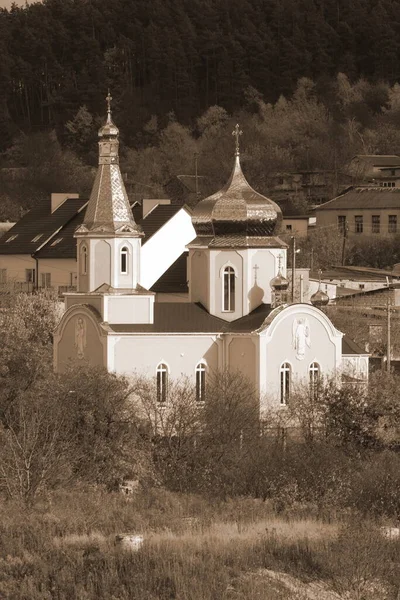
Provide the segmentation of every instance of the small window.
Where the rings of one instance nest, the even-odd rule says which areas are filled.
[[[229,266],[224,269],[223,274],[223,312],[234,312],[235,308],[235,270]]]
[[[286,224],[286,231],[292,231],[292,224]]]
[[[81,249],[81,274],[86,275],[87,273],[87,249],[86,245],[83,245]]]
[[[388,233],[395,234],[397,233],[397,215],[389,215],[388,218]]]
[[[283,363],[280,369],[280,405],[284,405],[288,404],[290,394],[291,374],[291,367],[289,363]]]
[[[361,215],[359,215],[354,217],[355,221],[355,233],[359,233],[357,234],[363,233],[363,216]]]
[[[129,251],[127,247],[123,247],[121,250],[120,259],[120,270],[121,274],[127,274],[128,272],[128,259]]]
[[[196,379],[196,402],[205,402],[205,396],[206,374],[206,366],[204,362],[200,362],[196,367],[196,373],[195,371]]]
[[[312,362],[309,368],[309,376],[310,394],[312,398],[314,398],[316,394],[318,386],[320,379],[320,367],[318,363],[316,362]]]
[[[53,241],[50,245],[51,246],[55,246],[61,242],[63,238],[57,238],[57,239]]]
[[[168,368],[166,364],[160,363],[157,368],[156,376],[157,378],[156,385],[157,383],[157,402],[161,404],[165,404],[167,399],[168,375]]]
[[[380,215],[372,215],[372,233],[380,233]]]
[[[18,234],[13,234],[15,235],[11,235],[6,241],[6,243],[8,243],[14,240],[18,237]]]
[[[42,238],[43,234],[40,234],[36,236],[32,239],[32,242],[36,242],[40,240]]]
[[[41,273],[41,287],[44,288],[50,288],[51,286],[51,273]]]
[[[359,288],[360,290],[364,290],[365,288],[365,284],[359,284]]]
[[[34,283],[35,281],[35,269],[25,269],[25,282],[28,283]]]

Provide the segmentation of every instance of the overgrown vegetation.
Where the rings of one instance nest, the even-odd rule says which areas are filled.
[[[395,525],[400,520],[400,419],[397,377],[381,373],[372,376],[368,388],[354,384],[338,386],[334,381],[322,381],[312,390],[299,386],[285,410],[265,412],[260,436],[256,399],[250,384],[238,373],[216,373],[207,383],[206,405],[198,407],[192,383],[185,379],[170,386],[167,407],[160,409],[155,400],[153,382],[143,379],[128,380],[95,368],[72,366],[63,376],[51,371],[51,331],[58,318],[57,305],[50,296],[39,294],[17,296],[1,314],[0,397],[0,592],[7,600],[130,598],[279,598],[287,600],[311,593],[313,584],[326,595],[336,591],[353,598],[395,598],[399,588],[399,541],[384,539],[379,530],[380,524]],[[125,553],[113,543],[116,534],[126,531],[144,534],[146,543],[136,554]],[[124,479],[137,481],[135,494],[125,496],[116,490]]]

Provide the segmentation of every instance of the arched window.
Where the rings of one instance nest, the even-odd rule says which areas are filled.
[[[206,376],[206,364],[203,362],[199,362],[196,367],[195,371],[196,381],[196,402],[205,402]]]
[[[87,273],[87,258],[88,260],[87,253],[87,249],[86,245],[83,245],[81,249],[81,273],[84,275],[88,274]]]
[[[314,362],[310,364],[309,371],[309,378],[310,394],[312,398],[315,396],[318,386],[320,379],[320,365],[316,362]]]
[[[226,266],[223,271],[223,311],[228,312],[233,312],[235,309],[235,270],[230,266]]]
[[[285,405],[289,402],[291,379],[291,367],[289,363],[283,363],[280,368],[280,401],[281,405]]]
[[[166,402],[167,398],[168,378],[168,368],[166,364],[160,363],[157,367],[156,375],[157,379],[157,402],[162,404]]]
[[[125,246],[121,249],[120,256],[120,270],[121,274],[127,274],[128,272],[128,260],[129,252],[128,248]]]

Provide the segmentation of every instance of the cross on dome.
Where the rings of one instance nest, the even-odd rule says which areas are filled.
[[[111,102],[113,98],[112,97],[110,93],[110,91],[108,88],[108,94],[106,98],[107,106],[107,111],[110,116],[111,114]]]
[[[235,155],[238,156],[240,155],[239,139],[240,137],[243,133],[244,132],[240,130],[240,127],[237,123],[232,133],[233,137],[234,135],[236,139],[235,144]]]

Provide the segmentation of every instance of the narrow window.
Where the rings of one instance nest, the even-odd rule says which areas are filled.
[[[157,368],[157,402],[161,404],[165,403],[167,398],[168,376],[168,368],[166,364],[160,363]]]
[[[288,403],[290,394],[291,367],[289,363],[283,363],[280,369],[280,401],[281,405],[285,405]]]
[[[51,273],[41,273],[41,287],[44,288],[50,288],[51,286]]]
[[[372,233],[380,233],[380,215],[372,215]]]
[[[120,270],[121,274],[127,274],[128,272],[128,252],[129,252],[127,247],[123,247],[121,250],[120,259]]]
[[[340,215],[337,217],[338,229],[339,233],[342,235],[344,235],[346,231],[347,224],[346,223],[346,216],[344,215]]]
[[[206,367],[205,363],[201,362],[196,366],[196,402],[205,402],[205,390],[206,380],[205,382],[206,374]]]
[[[363,233],[363,216],[361,215],[359,215],[354,217],[355,221],[355,233]]]
[[[4,241],[7,243],[8,243],[14,240],[18,237],[18,234],[13,234],[15,235],[11,235],[7,240]]]
[[[81,254],[82,263],[81,264],[81,273],[84,275],[88,274],[87,273],[87,248],[84,244],[82,247]]]
[[[6,268],[2,268],[1,270],[0,268],[0,284],[5,284],[7,281],[7,270]]]
[[[388,233],[395,234],[397,233],[397,215],[389,215],[388,218]]]
[[[318,363],[314,362],[310,364],[309,371],[309,376],[310,394],[311,398],[314,398],[316,394],[320,378],[320,367]]]
[[[232,267],[229,266],[224,269],[223,274],[223,311],[228,312],[234,312],[235,308],[235,273]]]

